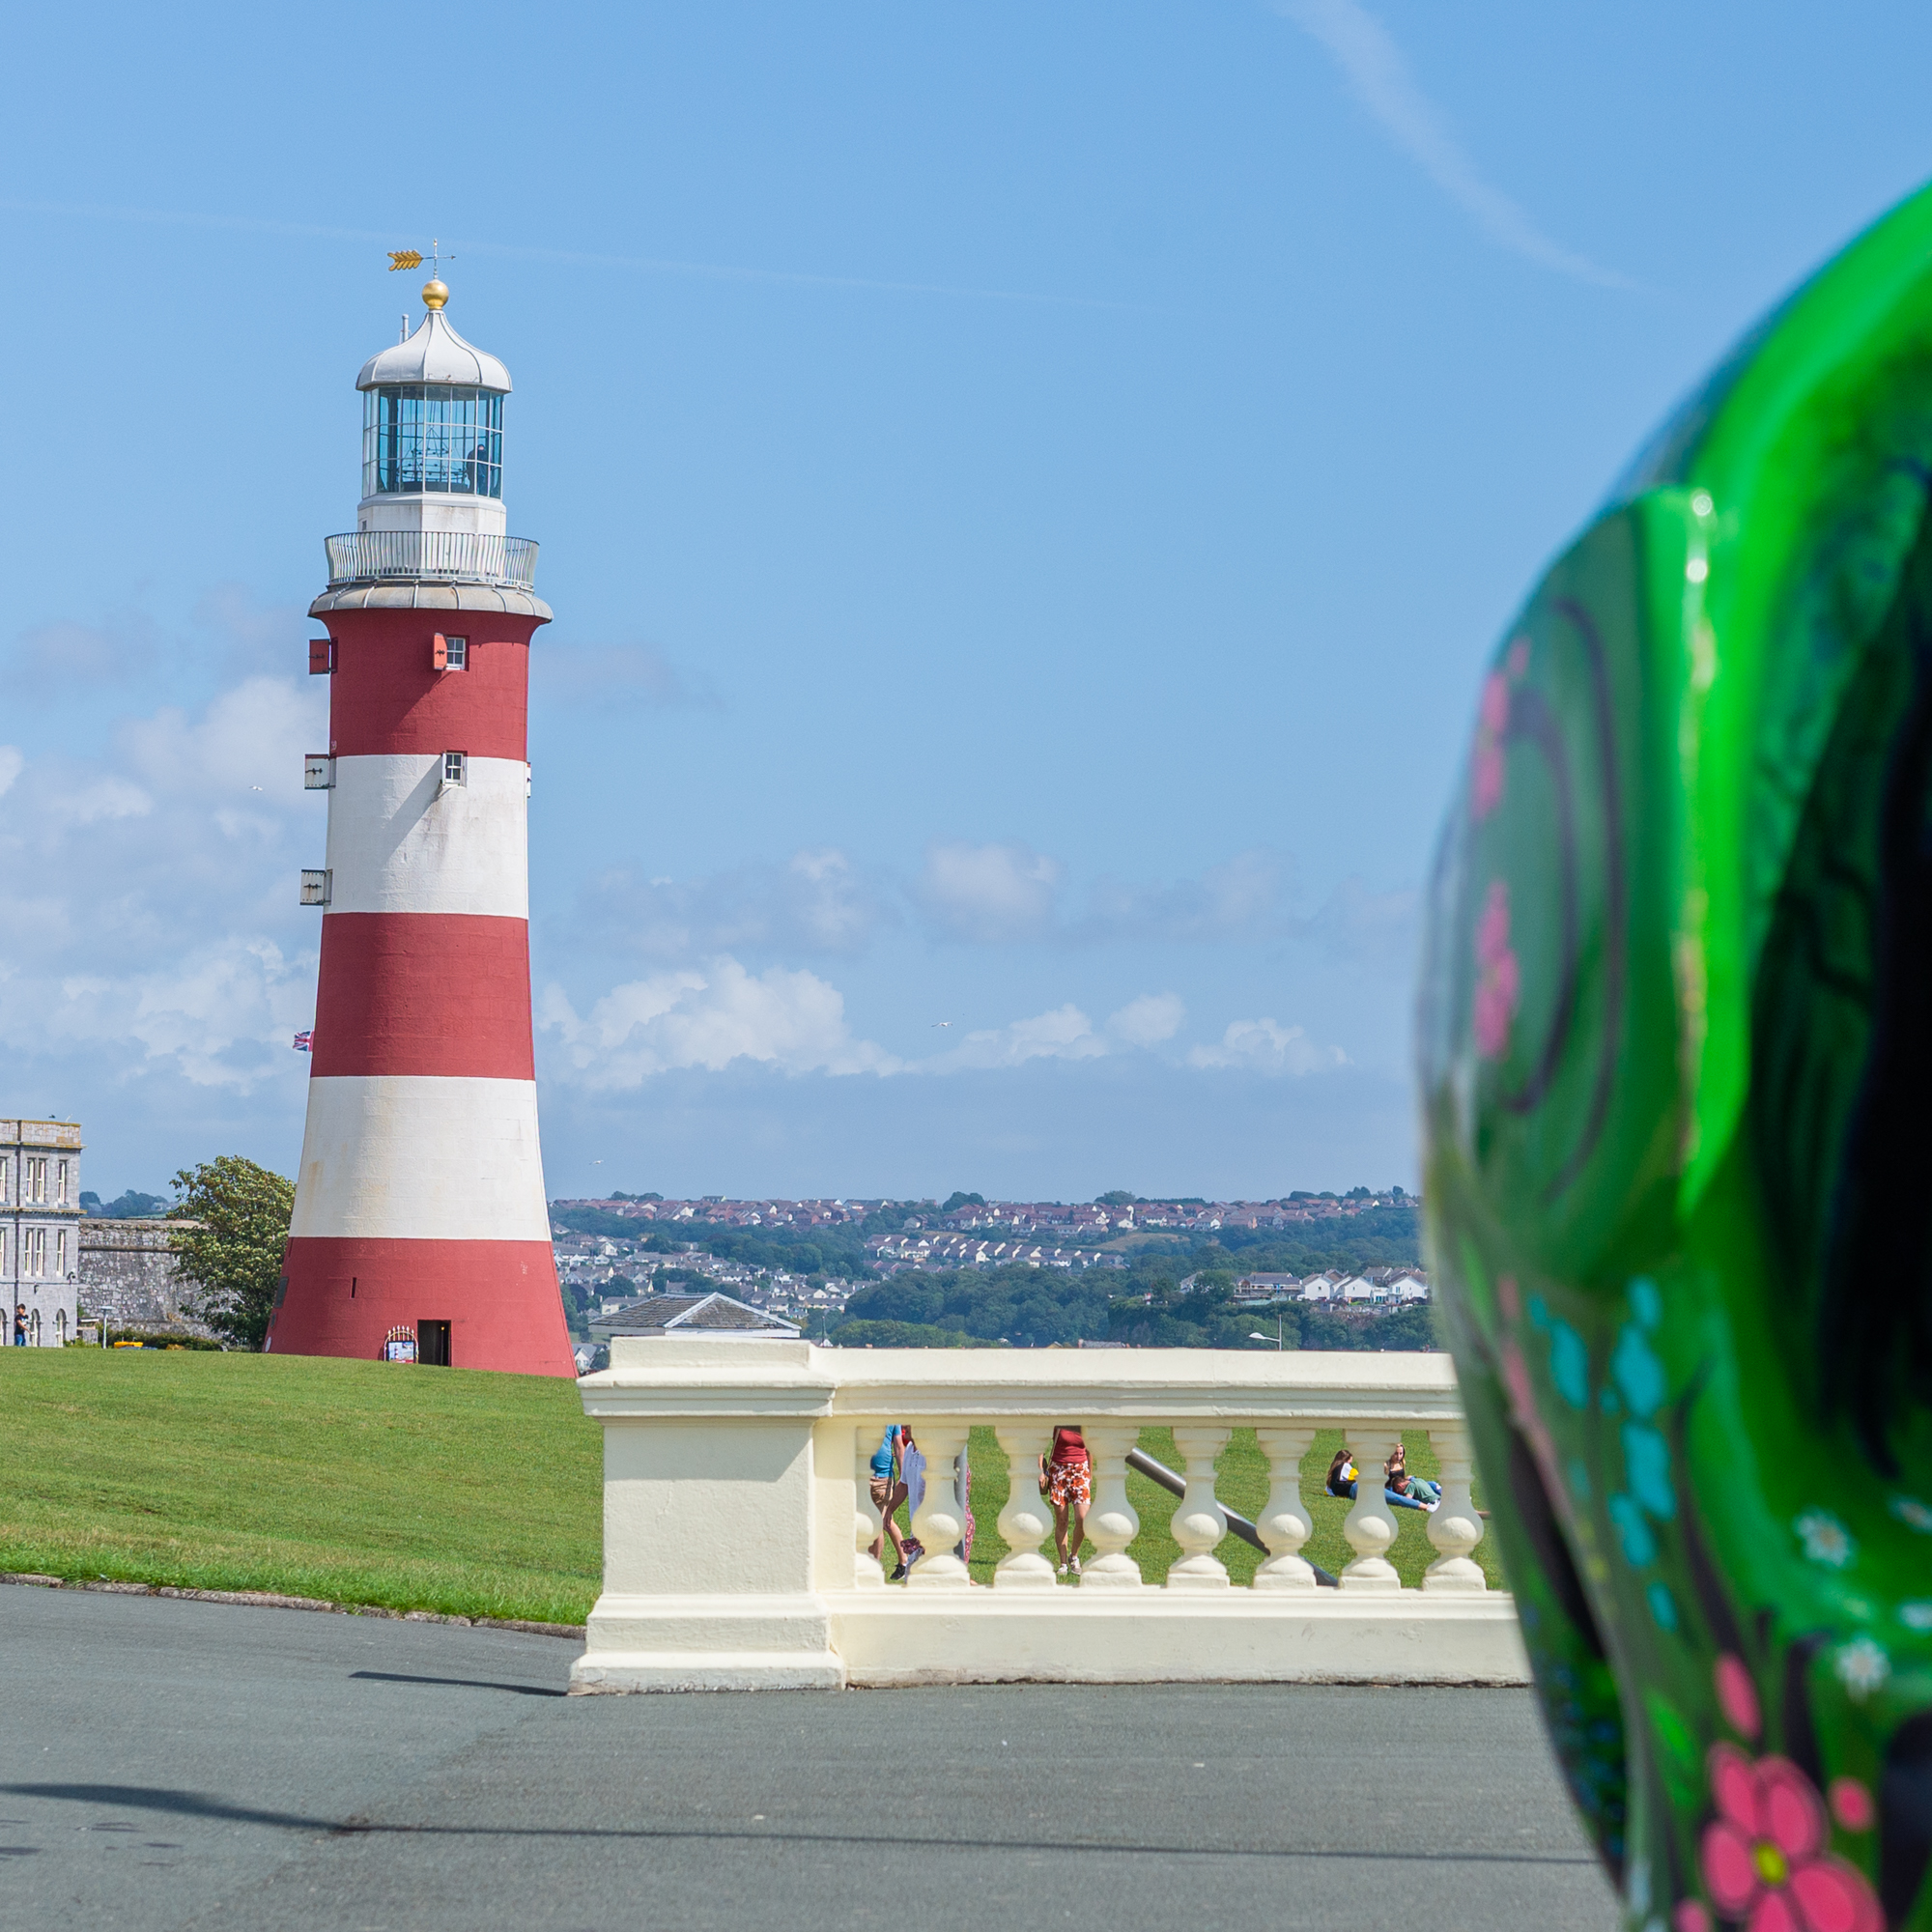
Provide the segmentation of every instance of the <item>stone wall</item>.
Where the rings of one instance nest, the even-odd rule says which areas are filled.
[[[106,1318],[109,1326],[213,1337],[213,1330],[194,1313],[195,1292],[179,1280],[169,1236],[185,1224],[162,1219],[89,1219],[79,1223],[79,1298],[83,1319]]]

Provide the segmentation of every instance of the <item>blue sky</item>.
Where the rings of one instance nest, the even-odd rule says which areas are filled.
[[[510,364],[505,498],[556,614],[533,659],[532,943],[551,1191],[1269,1193],[1415,1179],[1407,1060],[1417,895],[1492,639],[1645,432],[1756,312],[1932,169],[1923,8],[1333,0],[940,8],[631,5],[618,8],[38,10],[11,23],[0,197],[6,242],[0,752],[0,1110],[79,1116],[105,1194],[228,1151],[291,1170],[298,1148],[317,928],[294,898],[324,835],[298,758],[321,742],[321,684],[300,674],[325,534],[354,526],[359,362],[391,338],[421,276],[384,276],[383,250],[444,240],[457,327]]]

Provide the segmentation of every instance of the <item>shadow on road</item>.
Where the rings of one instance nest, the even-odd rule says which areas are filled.
[[[905,1833],[694,1826],[580,1827],[388,1823],[358,1817],[335,1820],[244,1806],[207,1794],[168,1788],[103,1784],[14,1783],[0,1785],[7,1794],[207,1818],[338,1836],[387,1835],[617,1841],[771,1841],[839,1846],[1014,1852],[1135,1854],[1167,1858],[1234,1858],[1280,1861],[1410,1862],[1450,1865],[1595,1866],[1590,1854],[1430,1851],[1406,1852],[1385,1848],[1276,1847],[1193,1843],[1182,1845],[1102,1838],[994,1839]]]

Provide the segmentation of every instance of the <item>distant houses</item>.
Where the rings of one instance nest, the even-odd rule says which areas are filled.
[[[1341,1307],[1366,1305],[1372,1308],[1387,1308],[1430,1302],[1433,1295],[1427,1274],[1416,1268],[1377,1268],[1358,1273],[1332,1270],[1300,1278],[1290,1274],[1249,1273],[1236,1279],[1233,1298],[1238,1306],[1254,1306],[1293,1301]]]

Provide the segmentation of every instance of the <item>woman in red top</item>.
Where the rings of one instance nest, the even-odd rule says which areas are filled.
[[[1080,1574],[1079,1551],[1085,1539],[1085,1521],[1092,1495],[1090,1456],[1079,1427],[1056,1427],[1049,1456],[1042,1460],[1040,1488],[1054,1508],[1058,1575]]]

